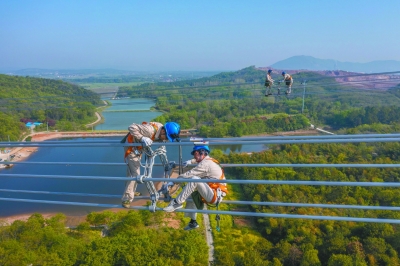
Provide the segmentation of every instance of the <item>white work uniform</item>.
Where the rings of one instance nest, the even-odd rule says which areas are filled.
[[[207,155],[197,166],[177,177],[179,178],[196,179],[221,179],[219,178],[225,179],[225,176],[223,174],[222,168]],[[191,195],[194,191],[198,191],[203,198],[208,202],[211,202],[214,197],[214,190],[206,183],[191,182],[189,181],[183,188],[180,194],[176,197],[175,201],[179,204],[181,204],[187,200]],[[196,204],[192,201],[186,202],[186,209],[196,209]],[[185,213],[185,216],[195,220],[197,215],[196,213]],[[196,163],[195,160],[192,160],[193,163]],[[225,186],[227,184],[221,183]]]
[[[287,89],[286,93],[291,93],[291,87],[293,83],[293,79],[289,74],[285,74],[284,77],[284,81],[287,87]]]
[[[135,143],[140,143],[143,137],[151,138],[155,141],[159,141],[160,132],[163,126],[161,123],[155,122],[150,122],[158,127],[158,130],[156,131],[155,127],[148,123],[146,124],[136,124],[134,123],[129,126],[128,129],[133,138]],[[127,166],[127,177],[135,177],[140,174],[140,170],[141,152],[138,156],[133,150],[126,158]],[[134,194],[136,190],[137,186],[137,181],[127,181],[126,183],[125,190],[122,197],[122,202],[127,200],[132,201],[134,198]],[[125,147],[125,151],[129,148]]]
[[[270,95],[272,92],[272,86],[274,82],[274,81],[269,73],[267,73],[266,80],[265,79],[265,84],[266,88],[265,95]]]

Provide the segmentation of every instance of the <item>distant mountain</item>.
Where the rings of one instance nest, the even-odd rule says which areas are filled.
[[[315,58],[311,56],[294,56],[287,59],[274,63],[271,67],[276,69],[291,70],[298,70],[302,69],[318,71],[327,70],[340,70],[354,72],[370,73],[377,72],[387,72],[400,71],[400,61],[390,60],[386,60],[374,61],[366,63],[362,63],[342,62],[330,59],[321,59]]]

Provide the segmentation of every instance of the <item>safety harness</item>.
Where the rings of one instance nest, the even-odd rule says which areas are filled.
[[[213,190],[214,194],[213,199],[209,202],[207,202],[202,196],[202,200],[204,203],[211,204],[216,204],[216,209],[218,212],[220,202],[222,201],[222,197],[227,195],[228,191],[227,186],[222,184],[223,183],[217,183],[209,182],[208,184],[211,189]],[[222,173],[219,179],[221,179],[219,180],[225,179],[224,171],[219,162],[219,161],[213,158],[209,158],[206,160],[211,160],[217,164],[221,169]],[[217,223],[216,229],[219,233],[220,231],[220,215],[216,213],[216,219]]]
[[[142,147],[140,146],[131,146],[125,151],[124,158],[125,158],[136,149],[139,153],[141,151]],[[158,127],[155,123],[151,122],[150,123],[144,122],[142,122],[142,125],[146,125],[149,124],[153,127],[154,131],[154,132],[151,137],[151,140],[154,141],[155,139],[156,134],[159,128]],[[132,143],[136,142],[137,143],[136,139],[134,139],[132,134],[128,133],[126,140],[128,143]]]
[[[287,74],[286,75],[284,78],[285,81],[290,81],[292,79],[291,75]]]
[[[222,199],[222,193],[225,193],[225,196],[228,192],[227,186],[226,186],[221,183],[217,183],[209,182],[208,184],[211,189],[213,190],[214,194],[214,195],[211,201],[209,202],[207,202],[203,197],[202,200],[205,203],[214,204],[218,204]],[[222,172],[221,176],[219,178],[220,180],[225,179],[224,171],[219,162],[219,161],[213,158],[209,158],[206,160],[211,160],[214,162],[221,168]],[[219,194],[219,191],[221,195],[217,195]]]

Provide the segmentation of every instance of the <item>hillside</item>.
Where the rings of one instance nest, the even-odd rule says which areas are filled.
[[[328,70],[341,70],[345,71],[366,73],[381,72],[385,72],[400,71],[400,61],[390,60],[386,60],[374,61],[366,63],[341,62],[336,60],[330,59],[320,59],[310,56],[306,56],[303,55],[299,56],[294,56],[281,61],[279,61],[271,65],[272,68],[280,69],[293,70],[300,70],[298,69],[319,71]]]
[[[270,97],[264,97],[264,82],[266,70],[251,66],[238,71],[222,73],[206,78],[166,83],[147,83],[136,86],[120,87],[119,96],[156,98],[156,108],[166,112],[156,120],[163,122],[172,120],[178,122],[185,128],[197,128],[201,135],[211,137],[238,136],[283,130],[295,130],[304,128],[309,122],[335,126],[335,129],[356,127],[364,123],[388,123],[399,120],[392,115],[398,110],[398,79],[392,79],[386,75],[372,76],[360,76],[360,74],[340,71],[304,71],[294,70],[289,72],[293,77],[294,81],[290,97],[276,97],[277,87],[286,88],[276,82],[273,89],[275,93]],[[271,76],[277,81],[282,79],[279,71],[275,70]],[[386,117],[376,115],[380,112],[391,113]],[[362,117],[367,113],[372,114],[367,119]],[[306,87],[301,83],[306,80]]]
[[[24,125],[21,121],[25,122],[30,121],[48,122],[50,127],[54,127],[58,129],[70,130],[85,122],[93,121],[95,106],[101,104],[99,95],[75,85],[58,80],[53,80],[49,79],[0,75],[0,119],[2,126],[0,129],[0,140],[6,140],[9,136],[11,140],[17,140],[22,132],[26,130]]]

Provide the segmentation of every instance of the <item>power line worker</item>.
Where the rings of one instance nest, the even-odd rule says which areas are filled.
[[[128,128],[129,132],[125,138],[120,142],[137,143],[142,143],[150,147],[153,141],[164,142],[168,140],[172,142],[175,140],[179,141],[180,125],[174,122],[167,122],[163,127],[163,124],[156,122],[144,122],[141,124],[132,123]],[[142,147],[138,146],[125,147],[125,154],[124,159],[127,164],[127,177],[135,177],[140,174],[140,164],[142,153]],[[122,197],[122,206],[128,209],[135,195],[140,195],[140,193],[135,192],[137,187],[137,181],[127,181],[126,184],[125,190]]]
[[[180,194],[176,198],[172,200],[168,206],[162,209],[167,212],[172,212],[183,207],[183,203],[190,197],[194,200],[186,202],[186,209],[203,209],[204,203],[215,204],[219,203],[227,193],[226,183],[209,183],[191,182],[189,181],[183,188]],[[224,173],[218,161],[208,156],[210,149],[206,144],[202,146],[195,146],[191,153],[194,157],[193,159],[185,162],[184,165],[197,163],[197,166],[177,177],[179,178],[194,179],[225,179]],[[196,220],[197,213],[185,213],[185,217],[190,217],[191,219],[188,225],[183,230],[190,230],[198,228],[199,226]],[[171,186],[175,183],[171,182],[167,185]]]
[[[274,82],[274,81],[271,76],[272,70],[268,70],[266,77],[266,78],[264,86],[266,87],[265,96],[267,97],[272,94],[272,86]]]
[[[290,94],[291,92],[291,88],[293,83],[293,79],[292,76],[284,72],[282,72],[283,79],[283,83],[284,81],[287,87],[287,89],[286,94]]]

